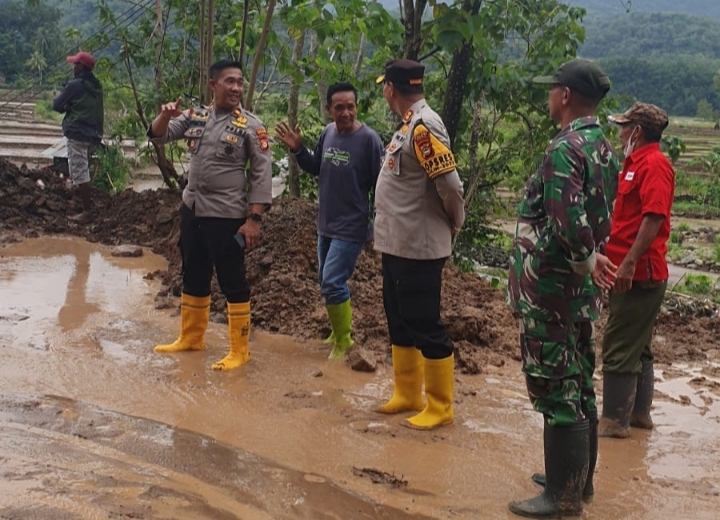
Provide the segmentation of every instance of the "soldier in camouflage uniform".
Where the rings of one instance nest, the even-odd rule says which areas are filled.
[[[596,256],[609,238],[612,203],[616,191],[619,163],[594,114],[597,105],[610,88],[609,79],[594,62],[576,59],[562,65],[553,76],[535,78],[535,82],[553,85],[549,93],[550,117],[563,128],[547,147],[542,165],[528,180],[524,197],[520,205],[509,273],[508,300],[519,319],[522,360],[529,396],[535,409],[545,416],[544,444],[546,475],[534,476],[546,488],[539,497],[510,504],[510,510],[519,515],[539,518],[553,516],[582,514],[582,497],[593,497],[592,472],[597,454],[597,436],[591,444],[591,426],[596,433],[597,417],[592,377],[595,365],[593,320],[597,319],[600,306],[600,289],[610,289],[614,266],[604,257]]]

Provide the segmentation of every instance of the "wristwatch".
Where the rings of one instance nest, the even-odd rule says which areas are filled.
[[[247,215],[247,219],[252,220],[259,223],[262,221],[262,215],[257,213],[252,212]]]

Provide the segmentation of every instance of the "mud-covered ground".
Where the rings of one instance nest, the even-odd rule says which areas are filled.
[[[169,271],[152,274],[161,278],[167,288],[157,296],[161,300],[169,294],[177,296],[181,290],[179,251],[177,247],[179,194],[165,190],[136,192],[128,190],[114,197],[94,191],[95,208],[93,224],[82,226],[69,222],[66,217],[80,210],[80,203],[53,170],[21,170],[0,158],[0,244],[45,234],[71,234],[105,244],[133,244],[146,247],[168,259]],[[283,333],[299,339],[322,338],[330,332],[317,282],[315,205],[303,200],[279,199],[264,219],[262,244],[247,253],[246,265],[251,287],[254,326],[267,331]],[[444,274],[442,312],[449,334],[455,343],[458,367],[465,373],[480,373],[486,365],[502,366],[508,358],[517,359],[517,328],[511,312],[505,304],[503,292],[493,288],[483,279],[448,266]],[[697,317],[696,306],[671,302],[659,318],[654,345],[657,360],[662,363],[684,360],[719,359],[720,319],[709,316]],[[353,296],[355,338],[357,347],[369,358],[384,359],[389,349],[382,299],[379,257],[367,248],[361,255],[350,285]],[[213,309],[221,318],[226,303],[214,284]],[[600,340],[603,326],[602,319],[598,325]]]

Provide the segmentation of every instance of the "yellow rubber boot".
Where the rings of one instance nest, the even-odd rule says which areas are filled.
[[[422,391],[424,364],[421,352],[416,347],[403,347],[392,345],[392,357],[394,377],[394,388],[392,398],[376,410],[381,413],[393,414],[411,411],[418,411],[423,410],[424,406]]]
[[[250,360],[249,347],[250,320],[251,316],[249,302],[241,303],[228,303],[228,332],[230,343],[230,350],[226,357],[212,365],[212,370],[228,370],[236,368],[244,364]]]
[[[452,406],[454,382],[454,355],[442,359],[424,359],[424,366],[425,392],[427,404],[421,413],[410,418],[403,422],[404,426],[415,429],[424,430],[431,430],[441,426],[451,424],[455,418]]]
[[[170,344],[158,345],[154,347],[154,351],[160,353],[171,353],[185,351],[193,351],[205,349],[204,335],[207,328],[210,312],[210,306],[211,300],[210,296],[202,297],[196,297],[183,293],[181,299],[181,330],[180,335],[176,341]]]

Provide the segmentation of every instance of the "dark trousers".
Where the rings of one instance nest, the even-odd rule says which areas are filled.
[[[420,350],[426,359],[445,359],[453,353],[453,344],[447,336],[440,317],[441,277],[445,259],[429,260],[408,259],[382,253],[383,300],[391,341],[396,346],[409,347],[414,346]]]
[[[244,265],[244,251],[234,238],[240,226],[244,223],[246,219],[240,219],[205,217],[195,217],[193,210],[182,204],[180,210],[180,249],[182,260],[183,292],[194,297],[205,297],[211,294],[211,283],[214,267],[221,290],[229,303],[243,303],[249,301],[250,293]]]
[[[603,372],[622,374],[641,374],[643,362],[653,361],[651,345],[655,322],[661,308],[667,286],[667,281],[653,282],[638,282],[634,281],[630,290],[624,293],[610,293],[609,314],[605,329],[602,351],[603,363]]]

